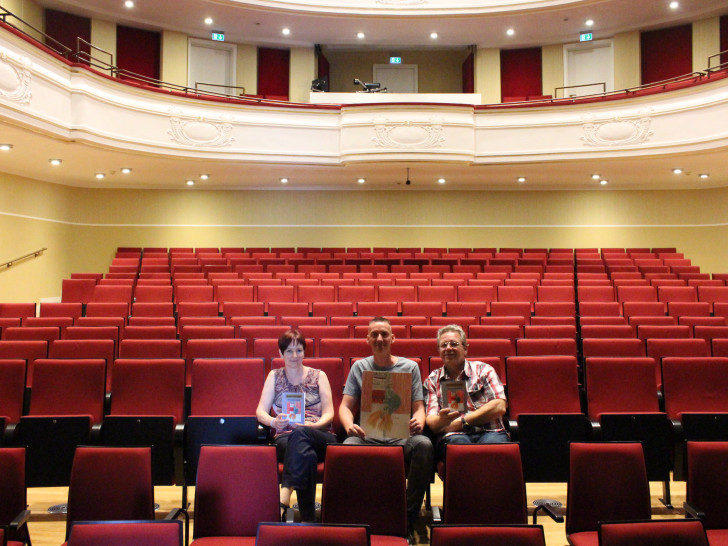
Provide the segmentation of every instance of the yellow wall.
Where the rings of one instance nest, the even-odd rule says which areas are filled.
[[[614,57],[614,89],[616,90],[639,86],[641,82],[640,47],[640,35],[639,31],[633,31],[629,32],[615,34],[613,43]]]
[[[384,203],[379,192],[341,191],[286,191],[284,215],[280,205],[284,196],[280,191],[114,190],[71,188],[0,174],[0,261],[6,261],[46,246],[49,250],[42,256],[0,271],[0,301],[32,301],[60,295],[61,280],[74,272],[106,272],[117,246],[398,246],[633,247],[675,246],[706,272],[728,272],[728,189],[685,191],[658,191],[430,192],[392,191]]]
[[[714,55],[720,52],[720,17],[716,17],[708,19],[694,22],[692,26],[692,43],[693,71],[701,71],[708,67],[708,60],[709,56]],[[720,59],[718,58],[713,60],[713,66],[720,64]]]
[[[0,5],[7,10],[33,27],[39,30],[44,30],[44,24],[43,9],[31,0],[0,0]],[[20,28],[35,38],[39,38],[39,35],[30,28]],[[18,21],[8,20],[11,24],[18,25]]]
[[[312,80],[316,78],[316,60],[314,48],[302,48],[291,48],[290,53],[289,92],[289,100],[293,102],[308,102],[311,85]]]
[[[542,93],[545,95],[551,95],[555,96],[555,89],[564,85],[564,47],[560,44],[548,46],[542,47]]]
[[[372,81],[373,64],[388,64],[390,56],[402,56],[402,64],[418,64],[418,93],[462,93],[462,65],[469,54],[467,49],[451,50],[421,50],[373,51],[325,49],[324,54],[330,64],[330,92],[352,92],[357,90],[352,82],[355,77],[365,81]]]
[[[500,50],[493,48],[478,48],[476,53],[475,66],[475,92],[481,94],[481,100],[483,104],[491,104],[501,102],[500,67]]]
[[[257,94],[257,46],[249,45],[237,44],[236,67],[236,85],[245,88],[245,94]]]
[[[94,58],[114,66],[118,66],[116,46],[117,46],[116,24],[106,21],[96,19],[92,19],[91,24],[91,42],[94,46],[103,50],[111,55],[111,57],[99,51],[92,51],[91,53]]]
[[[161,80],[165,82],[183,86],[187,86],[188,82],[188,39],[186,34],[178,32],[168,31],[163,31],[162,36],[161,59]]]

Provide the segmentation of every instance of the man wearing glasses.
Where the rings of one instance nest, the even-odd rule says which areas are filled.
[[[445,326],[438,331],[438,349],[443,362],[443,366],[431,372],[423,384],[427,393],[426,408],[426,423],[436,436],[436,452],[439,460],[444,460],[446,444],[477,444],[504,443],[510,441],[502,420],[507,406],[503,386],[492,366],[481,362],[466,360],[467,342],[465,333],[461,327],[453,324]],[[457,394],[445,400],[443,396],[443,382],[455,382],[464,381],[464,403],[460,409],[452,409],[456,404],[449,405],[453,399],[457,402]],[[457,386],[453,386],[453,392],[457,393]]]

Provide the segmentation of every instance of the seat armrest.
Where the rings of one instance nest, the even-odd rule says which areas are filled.
[[[686,518],[689,518],[703,520],[705,519],[705,513],[698,508],[685,501],[683,504],[686,514]]]
[[[16,531],[20,528],[27,524],[29,520],[31,515],[31,511],[26,509],[27,510],[23,510],[9,523],[8,528],[10,530]]]
[[[602,434],[601,423],[597,420],[593,419],[589,419],[589,425],[591,428],[591,437],[593,440],[597,440],[601,438]]]
[[[433,523],[437,524],[442,522],[442,513],[440,507],[436,506],[432,506],[432,509]]]
[[[508,431],[509,430],[511,437],[511,438],[514,442],[518,436],[519,429],[518,428],[518,424],[516,420],[508,420],[506,423]]]
[[[559,523],[563,523],[565,518],[561,515],[556,513],[550,505],[546,504],[540,504],[534,509],[532,522],[535,526],[537,522],[537,515],[540,510],[543,510],[554,522]]]

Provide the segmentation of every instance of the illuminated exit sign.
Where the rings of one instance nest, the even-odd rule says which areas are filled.
[[[391,64],[401,64],[402,62],[402,58],[400,57],[390,57],[389,62]]]
[[[223,32],[212,32],[212,40],[215,41],[225,41],[225,36]]]
[[[594,40],[593,39],[593,34],[590,32],[585,32],[580,34],[580,42],[585,42]]]

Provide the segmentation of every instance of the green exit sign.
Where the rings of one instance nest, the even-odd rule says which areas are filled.
[[[585,32],[580,34],[580,42],[592,41],[593,39],[593,34],[590,32]]]
[[[402,62],[402,58],[400,57],[390,57],[389,62],[391,64],[401,64]]]
[[[215,41],[225,41],[225,36],[223,32],[212,32],[212,40]]]

